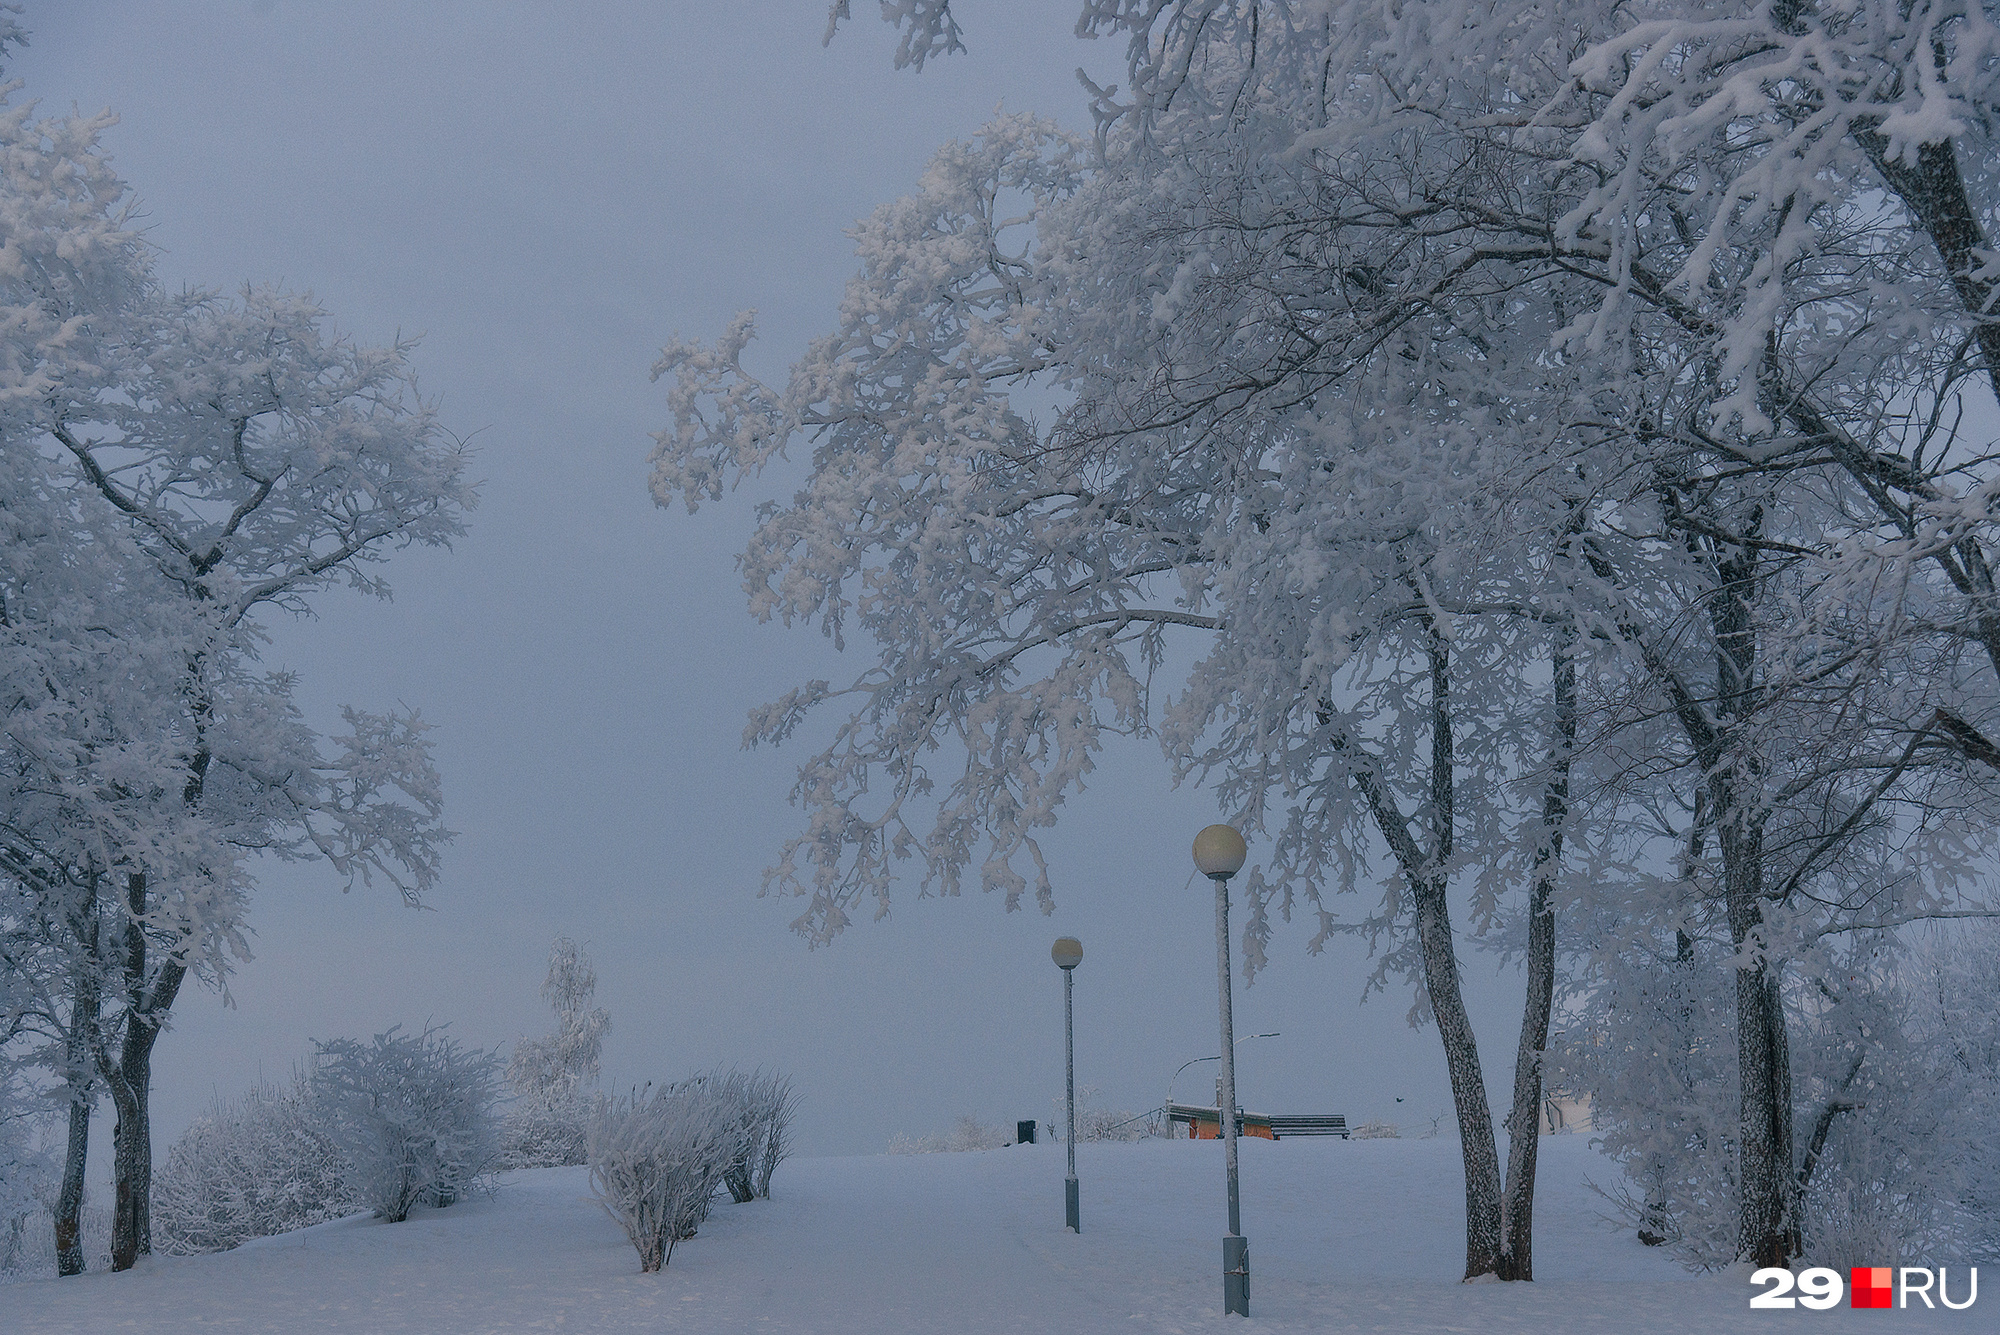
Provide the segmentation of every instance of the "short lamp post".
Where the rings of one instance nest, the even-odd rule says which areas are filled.
[[[1228,1233],[1223,1240],[1223,1290],[1225,1314],[1248,1315],[1249,1264],[1247,1239],[1242,1236],[1239,1201],[1237,1127],[1228,920],[1228,880],[1244,866],[1248,851],[1242,835],[1229,825],[1215,824],[1202,829],[1193,843],[1193,855],[1197,868],[1215,883],[1219,989],[1221,1082],[1218,1112],[1224,1147],[1227,1194]]]
[[[1080,1234],[1080,1197],[1075,1154],[1075,1102],[1073,1012],[1073,986],[1074,970],[1083,959],[1083,948],[1078,938],[1062,937],[1055,942],[1051,951],[1052,960],[1062,971],[1064,980],[1066,1057],[1066,1118],[1067,1172],[1065,1188],[1065,1208],[1066,1228]]]

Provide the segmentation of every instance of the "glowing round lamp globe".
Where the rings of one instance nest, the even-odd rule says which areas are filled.
[[[1080,941],[1073,937],[1063,937],[1056,940],[1051,951],[1051,956],[1055,964],[1060,968],[1067,971],[1075,968],[1083,959],[1083,948]]]
[[[1247,857],[1247,848],[1243,836],[1231,826],[1224,824],[1213,824],[1201,830],[1194,840],[1193,857],[1196,865],[1203,875],[1213,878],[1227,878],[1240,871]]]

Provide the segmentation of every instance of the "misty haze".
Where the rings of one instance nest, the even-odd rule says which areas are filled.
[[[1880,1305],[1970,1329],[2000,1244],[2000,323],[2000,14],[1992,6],[1404,0],[906,0],[831,4],[23,0],[0,23],[0,1331],[1163,1331],[1751,1331]]]

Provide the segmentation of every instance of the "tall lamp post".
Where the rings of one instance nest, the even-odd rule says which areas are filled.
[[[1215,824],[1202,829],[1193,843],[1193,857],[1199,871],[1210,878],[1215,886],[1221,1041],[1221,1084],[1218,1113],[1225,1150],[1228,1232],[1223,1241],[1223,1289],[1225,1314],[1248,1315],[1249,1260],[1247,1239],[1242,1236],[1240,1219],[1233,1027],[1228,929],[1228,880],[1243,867],[1248,851],[1242,835],[1229,825]]]
[[[1067,1157],[1067,1174],[1065,1188],[1066,1228],[1080,1234],[1080,1198],[1075,1155],[1075,1104],[1073,1014],[1073,972],[1083,957],[1083,948],[1078,938],[1062,937],[1055,941],[1050,956],[1063,973],[1065,998]]]

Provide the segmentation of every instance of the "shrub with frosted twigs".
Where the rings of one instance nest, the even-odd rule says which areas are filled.
[[[224,1251],[245,1241],[327,1221],[362,1208],[345,1181],[346,1169],[339,1149],[319,1121],[303,1074],[286,1087],[260,1086],[235,1103],[221,1104],[195,1121],[171,1149],[153,1179],[152,1217],[155,1243],[165,1254],[184,1255]]]
[[[607,1100],[592,1123],[588,1141],[591,1185],[601,1204],[625,1231],[640,1256],[643,1273],[657,1272],[669,1262],[675,1244],[694,1236],[743,1145],[741,1105],[713,1081],[696,1080],[651,1091],[641,1090]]]
[[[349,1164],[349,1183],[361,1201],[391,1223],[402,1221],[416,1204],[448,1205],[462,1196],[474,1177],[495,1157],[498,1141],[499,1058],[489,1051],[465,1048],[432,1026],[415,1035],[401,1035],[399,1025],[365,1043],[347,1038],[320,1044],[310,1084],[327,1131]]]

